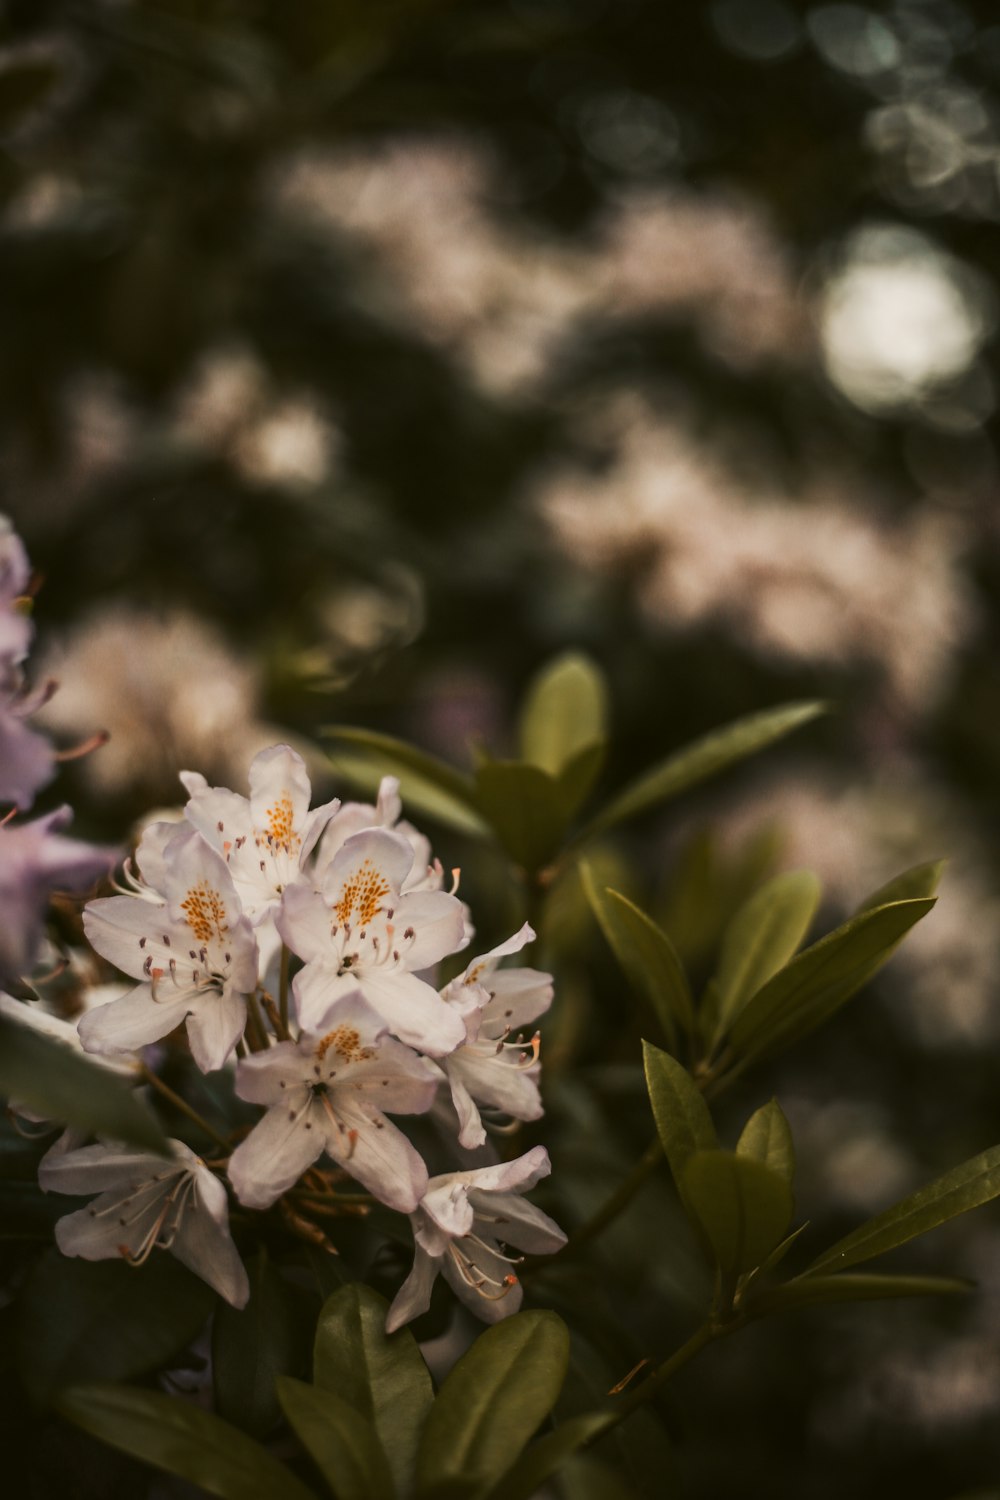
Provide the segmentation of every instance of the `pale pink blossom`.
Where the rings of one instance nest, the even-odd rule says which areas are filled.
[[[435,1276],[443,1274],[461,1301],[482,1321],[495,1322],[519,1310],[523,1293],[515,1267],[523,1257],[508,1254],[509,1245],[532,1254],[554,1253],[566,1243],[566,1236],[550,1217],[520,1197],[552,1169],[546,1150],[539,1145],[512,1162],[433,1177],[411,1220],[415,1243],[414,1267],[390,1306],[385,1326],[390,1333],[428,1309]]]
[[[0,825],[0,982],[27,975],[36,959],[49,900],[54,891],[84,892],[114,867],[117,851],[62,837],[59,831],[69,823],[73,814],[67,805],[24,824]]]
[[[235,1091],[246,1101],[267,1106],[267,1113],[231,1156],[228,1175],[241,1202],[252,1208],[268,1208],[324,1152],[385,1204],[406,1213],[414,1209],[427,1182],[426,1167],[411,1144],[383,1113],[419,1114],[429,1110],[440,1078],[433,1065],[387,1035],[385,1023],[357,993],[330,1006],[315,1032],[304,1032],[296,1042],[282,1042],[239,1063]]]
[[[465,910],[457,898],[442,891],[405,889],[414,865],[414,848],[402,834],[381,828],[371,828],[349,837],[329,862],[319,892],[306,884],[288,886],[276,924],[287,946],[306,963],[292,984],[301,1026],[311,1031],[332,1001],[359,989],[400,1040],[430,1055],[445,1055],[461,1043],[466,1035],[462,1018],[419,973],[460,948],[466,938]]]
[[[176,1140],[169,1141],[174,1160],[106,1142],[47,1156],[39,1167],[39,1181],[43,1190],[81,1196],[95,1191],[100,1195],[89,1205],[59,1220],[55,1227],[56,1242],[63,1254],[93,1261],[120,1257],[134,1265],[142,1264],[155,1249],[165,1248],[235,1307],[244,1307],[249,1297],[249,1282],[229,1230],[226,1192],[221,1182],[187,1146]]]
[[[246,1020],[246,996],[256,989],[258,968],[257,944],[224,861],[191,827],[182,827],[162,850],[163,901],[156,902],[136,896],[118,896],[91,902],[84,913],[84,927],[94,948],[124,972],[143,982],[122,998],[89,1011],[78,1023],[85,1050],[96,1052],[132,1051],[162,1037],[185,1021],[193,1057],[203,1072],[221,1068],[242,1036]],[[155,836],[148,851],[153,859]]]

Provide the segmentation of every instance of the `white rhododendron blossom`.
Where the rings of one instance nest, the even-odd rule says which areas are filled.
[[[78,1025],[87,1052],[129,1051],[163,1037],[185,1021],[194,1059],[203,1072],[221,1068],[242,1036],[246,1022],[247,996],[257,985],[257,948],[251,925],[244,915],[226,864],[191,827],[180,829],[162,851],[163,902],[156,904],[131,895],[103,898],[87,905],[83,925],[92,944],[100,954],[142,983],[122,998],[88,1012]]]
[[[242,1204],[264,1209],[293,1184],[324,1151],[386,1205],[408,1213],[416,1207],[428,1180],[425,1164],[402,1132],[387,1120],[383,1112],[418,1114],[429,1110],[440,1078],[434,1066],[388,1036],[385,1023],[358,994],[334,1002],[322,1019],[318,1034],[302,1033],[297,1043],[282,1042],[238,1064],[236,1091],[242,1099],[267,1106],[269,1111],[232,1155],[228,1173]]]
[[[442,991],[442,998],[455,1006],[463,1016],[467,1040],[441,1061],[460,1125],[459,1144],[466,1149],[484,1144],[487,1136],[478,1105],[515,1120],[530,1122],[543,1114],[539,1088],[538,1033],[526,1040],[521,1029],[549,1009],[553,995],[551,976],[529,968],[498,969],[498,960],[523,948],[536,934],[526,923],[515,935],[474,962]]]
[[[286,745],[276,745],[257,754],[249,770],[250,799],[220,787],[210,787],[199,773],[183,772],[180,777],[190,795],[184,816],[226,861],[244,912],[256,928],[262,951],[281,945],[272,923],[287,885],[299,877],[325,828],[341,806],[338,798],[310,812],[310,783],[303,759]]]
[[[398,780],[383,777],[376,805],[330,800],[310,810],[311,787],[302,757],[285,744],[258,753],[250,766],[248,798],[184,771],[188,799],[181,821],[148,824],[117,895],[90,901],[83,925],[94,949],[137,983],[106,1003],[92,1004],[77,1024],[82,1047],[104,1059],[140,1058],[142,1049],[184,1027],[193,1061],[205,1073],[235,1061],[235,1094],[260,1112],[241,1140],[208,1129],[226,1154],[214,1163],[244,1209],[264,1211],[277,1202],[293,1232],[332,1248],[309,1212],[342,1213],[338,1181],[351,1177],[371,1199],[413,1218],[419,1255],[404,1298],[415,1317],[414,1285],[429,1285],[439,1267],[479,1315],[492,1322],[517,1308],[521,1294],[503,1243],[559,1248],[563,1237],[555,1225],[517,1195],[550,1168],[540,1148],[515,1163],[434,1178],[406,1130],[392,1118],[428,1114],[447,1085],[459,1120],[456,1148],[487,1147],[488,1126],[540,1117],[538,1038],[523,1031],[552,1003],[551,976],[532,969],[498,966],[535,937],[527,924],[439,991],[433,979],[437,964],[467,947],[472,930],[466,905],[443,888],[442,868],[424,835],[403,820]],[[73,1136],[45,1159],[44,1185],[68,1191],[102,1190],[98,1204],[63,1221],[58,1241],[67,1253],[141,1260],[157,1245],[167,1245],[238,1306],[239,1287],[204,1255],[197,1266],[189,1252],[195,1223],[222,1222],[225,1192],[221,1178],[190,1153],[165,1169],[159,1159],[79,1145]],[[483,1192],[517,1205],[501,1217],[514,1231],[490,1230]],[[181,1104],[157,1075],[155,1058],[144,1076]],[[441,1236],[439,1220],[455,1229],[450,1250]],[[465,1206],[446,1212],[445,1197]],[[306,1191],[292,1192],[308,1172]]]
[[[321,892],[304,885],[288,888],[277,926],[289,948],[306,962],[296,979],[295,994],[300,1024],[312,1030],[332,1000],[359,989],[398,1039],[427,1054],[438,1057],[454,1050],[466,1037],[462,1017],[418,974],[460,948],[466,937],[465,909],[456,897],[440,890],[403,891],[414,864],[413,850],[405,836],[376,827],[353,835],[340,847],[323,876]]]
[[[415,1240],[415,1265],[391,1305],[385,1326],[390,1333],[428,1309],[434,1281],[440,1271],[463,1303],[484,1321],[495,1322],[519,1309],[523,1293],[515,1268],[523,1257],[509,1254],[508,1247],[534,1254],[552,1253],[566,1244],[566,1236],[550,1218],[520,1196],[551,1170],[548,1154],[540,1145],[511,1163],[433,1177],[411,1221]]]
[[[106,1142],[46,1157],[39,1167],[39,1180],[43,1190],[81,1196],[95,1192],[100,1195],[89,1205],[59,1220],[54,1229],[61,1252],[93,1261],[120,1257],[134,1265],[142,1264],[156,1248],[167,1249],[235,1307],[244,1307],[250,1294],[247,1275],[230,1234],[225,1187],[213,1173],[182,1141],[170,1140],[174,1160]]]

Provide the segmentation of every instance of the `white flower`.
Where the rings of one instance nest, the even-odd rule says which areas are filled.
[[[402,809],[399,779],[393,776],[385,776],[381,780],[375,806],[351,801],[342,805],[336,816],[327,825],[318,843],[313,868],[315,885],[319,889],[324,875],[335,856],[349,837],[373,827],[387,828],[407,839],[413,852],[412,866],[403,884],[402,891],[439,890],[443,882],[443,871],[439,860],[432,858],[429,840],[407,821],[400,821]]]
[[[278,744],[256,755],[249,769],[250,799],[220,787],[212,788],[199,773],[181,772],[181,779],[191,796],[184,815],[226,862],[246,915],[257,928],[274,917],[286,887],[297,878],[320,836],[340,805],[337,799],[309,812],[310,784],[303,759],[288,746]]]
[[[515,935],[474,962],[442,991],[442,997],[460,1011],[466,1028],[466,1041],[440,1063],[448,1079],[460,1127],[459,1144],[469,1150],[484,1143],[487,1135],[477,1105],[486,1106],[518,1121],[539,1119],[543,1112],[539,1091],[538,1037],[510,1040],[511,1035],[549,1009],[553,995],[552,976],[533,969],[497,969],[499,959],[519,950],[536,936],[527,923]]]
[[[485,1322],[496,1322],[519,1309],[523,1292],[514,1268],[522,1257],[508,1255],[506,1247],[511,1245],[533,1254],[556,1252],[566,1241],[566,1236],[549,1217],[519,1196],[552,1170],[546,1149],[538,1146],[511,1162],[471,1171],[451,1173],[432,1178],[416,1212],[411,1217],[415,1242],[414,1266],[390,1307],[385,1328],[390,1333],[428,1309],[435,1276],[441,1271],[461,1301]]]
[[[465,937],[464,906],[451,894],[430,890],[403,891],[414,862],[413,848],[404,836],[378,827],[351,836],[336,853],[323,877],[321,893],[304,884],[287,888],[277,927],[290,949],[305,961],[305,968],[295,977],[294,988],[300,1024],[311,1031],[332,1001],[359,989],[400,1040],[435,1057],[450,1052],[465,1039],[463,1017],[417,974],[460,947]]]
[[[423,1162],[406,1137],[384,1117],[383,1110],[414,1115],[429,1110],[440,1078],[435,1067],[386,1035],[385,1023],[357,993],[333,1004],[322,1019],[322,1035],[304,1033],[297,1042],[282,1042],[239,1063],[235,1092],[246,1101],[269,1106],[268,1112],[231,1156],[228,1175],[241,1202],[252,1208],[266,1208],[288,1189],[324,1151],[384,1203],[405,1213],[414,1210],[428,1179]]]
[[[174,1160],[105,1143],[46,1157],[38,1169],[42,1190],[81,1196],[96,1191],[100,1194],[90,1205],[59,1220],[55,1227],[56,1242],[63,1254],[91,1260],[123,1258],[133,1265],[141,1265],[156,1248],[168,1249],[234,1307],[244,1307],[249,1297],[248,1278],[230,1234],[225,1188],[215,1175],[181,1141],[171,1140]]]
[[[92,1009],[78,1023],[85,1050],[92,1052],[132,1051],[164,1036],[185,1020],[193,1057],[203,1072],[221,1068],[244,1032],[247,996],[257,984],[257,947],[250,923],[245,917],[225,863],[192,828],[181,828],[162,850],[163,902],[159,904],[133,895],[94,900],[84,911],[84,927],[94,948],[124,972],[146,982],[110,1004]],[[150,845],[150,864],[156,843]]]

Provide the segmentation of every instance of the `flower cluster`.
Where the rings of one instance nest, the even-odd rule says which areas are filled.
[[[412,1217],[418,1259],[393,1308],[392,1327],[423,1311],[438,1265],[461,1297],[490,1322],[518,1306],[521,1290],[503,1244],[555,1251],[565,1238],[553,1222],[516,1195],[550,1170],[546,1151],[537,1147],[517,1162],[430,1177],[422,1156],[392,1116],[448,1115],[461,1148],[483,1146],[491,1117],[530,1121],[540,1116],[538,1038],[523,1031],[552,1004],[551,978],[533,969],[497,967],[535,936],[528,925],[440,989],[432,979],[437,964],[468,946],[472,935],[467,908],[445,881],[424,837],[402,819],[398,781],[384,777],[375,806],[335,801],[310,809],[311,788],[303,759],[287,745],[261,751],[249,769],[249,798],[210,784],[200,774],[181,773],[189,797],[181,821],[151,823],[126,871],[130,889],[88,903],[83,924],[94,949],[136,982],[127,992],[80,1017],[83,1049],[107,1057],[130,1054],[184,1026],[194,1062],[206,1073],[235,1062],[235,1093],[263,1113],[228,1159],[228,1181],[243,1207],[264,1211],[284,1197],[322,1156],[379,1202]],[[157,1244],[171,1249],[239,1306],[246,1282],[232,1271],[232,1245],[211,1169],[180,1151],[172,1168],[106,1143],[68,1152],[43,1173],[43,1187],[79,1193],[89,1179],[107,1190],[94,1206],[62,1221],[59,1243],[68,1254],[144,1258]],[[198,1236],[188,1227],[199,1203]]]

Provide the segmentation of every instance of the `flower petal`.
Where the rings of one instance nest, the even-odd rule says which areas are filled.
[[[185,1020],[191,1009],[191,999],[183,993],[179,999],[154,1000],[149,984],[142,984],[115,1001],[94,1008],[79,1018],[78,1029],[84,1050],[88,1052],[131,1052],[167,1035]]]
[[[311,1106],[306,1109],[290,1110],[283,1105],[270,1110],[236,1149],[229,1162],[228,1175],[239,1200],[247,1207],[262,1209],[268,1207],[291,1186],[324,1150],[324,1131],[316,1127],[316,1109]]]
[[[245,1000],[233,993],[212,991],[189,1002],[189,1014],[187,1020],[187,1031],[193,1058],[201,1071],[207,1073],[221,1068],[233,1052],[245,1029],[247,1013]]]
[[[567,1236],[550,1217],[516,1193],[482,1193],[473,1188],[468,1195],[476,1215],[477,1230],[484,1235],[488,1233],[494,1237],[531,1254],[548,1254],[557,1251],[567,1242]],[[480,1214],[485,1221],[484,1227],[479,1230]]]
[[[427,1172],[423,1160],[403,1133],[389,1121],[376,1114],[374,1118],[351,1101],[342,1101],[339,1090],[334,1107],[345,1128],[343,1132],[331,1124],[326,1131],[326,1152],[385,1205],[406,1213],[414,1212],[427,1185]]]
[[[384,1018],[390,1029],[401,1041],[430,1056],[445,1056],[466,1040],[465,1024],[460,1014],[440,998],[434,988],[413,974],[400,970],[384,972],[376,970],[357,975],[355,981],[361,988],[364,995]]]
[[[230,1233],[226,1192],[222,1184],[208,1168],[198,1167],[195,1190],[189,1199],[171,1249],[179,1260],[216,1290],[232,1306],[241,1308],[247,1304],[250,1292],[248,1277]]]
[[[438,1258],[428,1255],[417,1243],[412,1269],[393,1300],[386,1317],[385,1332],[390,1334],[427,1310],[430,1304],[432,1289],[439,1270]]]

